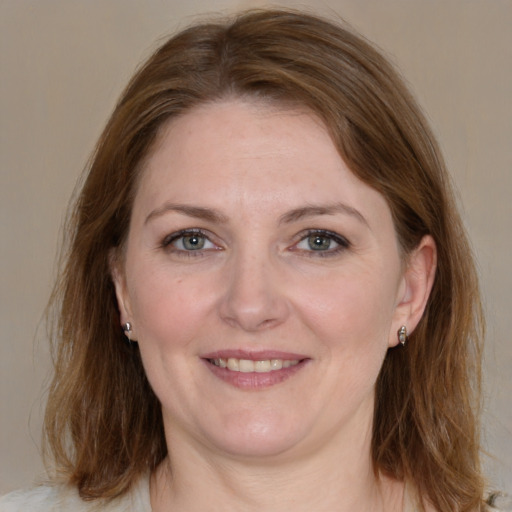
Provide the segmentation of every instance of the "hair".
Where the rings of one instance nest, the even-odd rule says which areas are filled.
[[[77,487],[83,499],[110,498],[126,493],[139,476],[155,469],[167,454],[160,403],[147,382],[138,349],[128,346],[123,335],[110,269],[111,257],[120,254],[129,229],[132,204],[144,162],[164,124],[200,105],[231,98],[244,98],[309,109],[324,122],[341,157],[357,177],[383,195],[392,211],[397,237],[405,259],[427,233],[434,238],[438,253],[436,277],[424,315],[406,346],[389,349],[376,384],[372,455],[375,471],[408,482],[422,498],[421,511],[428,500],[439,512],[483,511],[483,483],[479,460],[480,359],[483,324],[475,267],[440,151],[427,122],[397,72],[373,46],[350,29],[309,14],[285,10],[258,10],[245,12],[231,19],[203,23],[187,28],[164,43],[135,74],[117,104],[91,158],[86,177],[69,220],[67,253],[51,304],[58,309],[54,335],[55,371],[46,412],[45,427],[47,447],[53,456],[57,473]]]

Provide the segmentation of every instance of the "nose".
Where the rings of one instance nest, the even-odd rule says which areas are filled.
[[[229,324],[249,332],[255,332],[275,327],[283,323],[289,315],[289,304],[285,296],[283,280],[276,263],[271,261],[270,257],[253,254],[248,255],[240,254],[233,257],[228,269],[229,274],[226,287],[219,306],[219,312],[222,319]]]

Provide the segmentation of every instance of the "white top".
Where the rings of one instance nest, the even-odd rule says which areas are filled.
[[[131,490],[120,498],[107,502],[101,500],[85,501],[80,498],[76,489],[69,486],[39,486],[27,491],[15,491],[0,498],[0,512],[151,512],[149,488],[149,478],[145,477]],[[410,494],[406,492],[403,512],[417,512]],[[504,496],[498,506],[506,506],[499,508],[489,507],[489,512],[500,510],[504,512],[509,510],[510,501]]]
[[[149,478],[141,478],[139,483],[131,490],[120,498],[107,502],[101,500],[85,501],[80,498],[76,488],[69,486],[52,486],[46,485],[33,488],[27,491],[15,491],[0,498],[0,512],[100,512],[151,512],[149,489]]]

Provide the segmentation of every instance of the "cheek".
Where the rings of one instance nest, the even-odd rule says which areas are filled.
[[[379,280],[375,272],[364,274],[354,272],[341,275],[331,275],[324,279],[310,282],[308,286],[295,291],[295,295],[300,298],[300,309],[303,315],[314,327],[315,331],[325,332],[325,338],[332,340],[342,340],[348,337],[362,346],[381,338],[382,343],[386,344],[388,331],[393,316],[395,305],[395,287],[391,281]]]
[[[322,349],[322,357],[334,364],[328,365],[332,373],[331,378],[337,382],[344,396],[358,390],[369,389],[373,386],[379,372],[388,347],[388,341],[395,305],[395,284],[393,280],[386,281],[378,278],[379,274],[373,272],[365,274],[355,272],[332,277],[325,280],[317,280],[312,286],[304,288],[300,291],[301,302],[297,309],[301,311],[302,320],[316,336]]]
[[[142,271],[137,275],[137,282],[131,291],[134,322],[137,327],[138,343],[144,368],[149,381],[165,410],[172,412],[173,418],[185,414],[191,391],[184,383],[190,383],[191,376],[195,370],[194,365],[197,361],[196,357],[200,341],[208,337],[207,318],[211,309],[211,299],[205,293],[205,281],[174,276],[167,268],[167,272],[154,272],[146,273]]]
[[[137,278],[130,292],[134,322],[137,327],[137,334],[139,338],[139,343],[164,346],[174,346],[188,344],[202,324],[205,317],[210,309],[213,298],[208,294],[208,290],[216,289],[203,279],[192,279],[181,276],[177,276],[167,269],[157,270],[148,272],[143,269],[135,269],[134,274]]]

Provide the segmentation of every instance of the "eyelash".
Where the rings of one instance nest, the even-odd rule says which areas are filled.
[[[344,237],[335,232],[321,229],[310,229],[298,235],[299,240],[290,248],[291,252],[300,251],[308,257],[333,257],[343,252],[351,247],[351,243]],[[174,247],[172,244],[183,238],[197,236],[214,245],[207,233],[200,229],[184,229],[166,236],[161,243],[162,248],[184,257],[194,257],[203,256],[205,251],[211,250],[210,248],[206,249],[187,250]],[[335,242],[338,246],[332,249],[320,250],[309,249],[311,250],[298,248],[297,246],[312,236],[317,236]]]
[[[298,242],[294,244],[292,250],[297,251],[301,251],[309,257],[332,257],[338,255],[351,247],[351,243],[344,237],[335,232],[321,229],[311,229],[300,234]],[[313,236],[316,236],[327,239],[336,243],[338,246],[332,249],[320,250],[304,250],[297,247],[297,245]]]
[[[161,243],[162,248],[184,257],[196,257],[204,255],[205,250],[201,249],[191,250],[187,250],[173,247],[173,243],[183,238],[197,236],[215,245],[210,239],[210,238],[206,232],[200,229],[184,229],[166,236]]]

